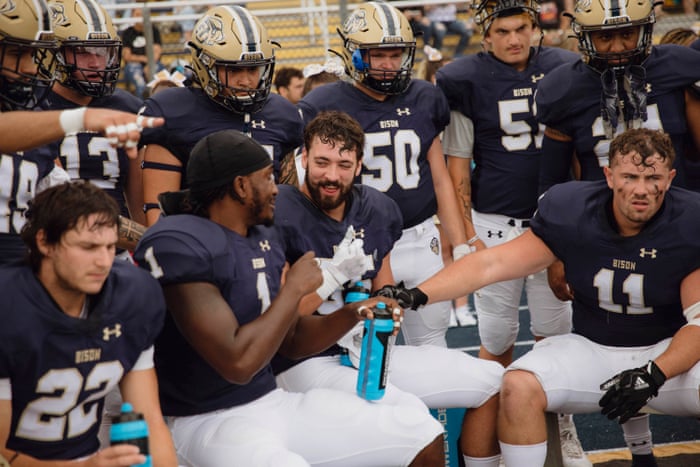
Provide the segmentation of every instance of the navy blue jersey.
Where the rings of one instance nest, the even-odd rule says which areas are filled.
[[[435,139],[449,122],[449,108],[445,97],[436,87],[426,81],[414,80],[403,94],[388,97],[384,102],[375,100],[351,84],[341,81],[318,87],[303,98],[298,104],[306,124],[323,110],[340,110],[348,113],[359,122],[365,132],[366,139],[362,171],[358,182],[384,192],[397,202],[401,210],[405,227],[410,227],[424,221],[437,212],[437,202],[427,155],[429,149]]]
[[[10,378],[12,391],[12,418],[7,448],[41,459],[75,459],[92,454],[100,447],[97,435],[101,420],[104,398],[132,368],[143,351],[151,347],[162,326],[165,313],[165,304],[158,283],[145,272],[126,262],[116,260],[100,294],[88,298],[88,315],[86,319],[73,318],[62,312],[27,265],[0,269],[0,295],[4,298],[0,311],[0,378]]]
[[[200,139],[211,133],[226,129],[234,129],[249,135],[264,147],[273,160],[275,177],[279,177],[281,162],[285,156],[303,144],[303,124],[295,106],[278,94],[271,94],[262,110],[250,115],[250,122],[245,123],[245,116],[226,109],[213,101],[199,88],[170,88],[159,92],[145,101],[144,115],[165,118],[165,124],[160,128],[146,129],[142,132],[141,145],[156,144],[168,150],[186,167],[191,150]],[[186,188],[185,176],[182,176],[181,188]]]
[[[370,187],[359,185],[354,186],[347,204],[344,219],[340,222],[328,216],[295,187],[279,184],[279,192],[276,199],[275,224],[281,229],[286,245],[288,262],[292,264],[308,251],[314,251],[317,258],[332,258],[336,247],[343,239],[349,227],[353,226],[357,238],[362,239],[365,253],[372,256],[375,268],[366,272],[362,279],[373,279],[380,268],[384,258],[391,250],[394,244],[401,236],[403,224],[400,211],[395,202],[385,195]]]
[[[94,132],[81,132],[67,136],[62,139],[49,144],[51,152],[59,157],[62,165],[72,180],[87,180],[104,190],[117,201],[120,207],[122,216],[129,217],[124,191],[128,182],[129,166],[129,160],[123,148],[115,148],[110,145],[107,138]],[[94,99],[89,103],[88,107],[95,108],[106,108],[133,113],[137,113],[143,102],[135,96],[121,89],[116,89],[113,95]],[[47,110],[60,110],[78,108],[77,104],[69,101],[52,91],[42,107]]]
[[[340,222],[328,216],[297,188],[289,185],[279,185],[279,192],[276,198],[275,225],[279,227],[286,243],[287,261],[292,264],[308,251],[314,251],[317,258],[332,258],[336,247],[343,239],[349,226],[353,226],[357,238],[362,239],[364,252],[372,257],[374,268],[363,275],[362,279],[373,279],[381,267],[383,258],[392,250],[394,243],[401,237],[403,224],[399,208],[391,198],[372,188],[362,185],[354,185],[345,210],[344,219]],[[302,361],[294,362],[278,354],[272,361],[273,371],[277,374]],[[335,345],[320,354],[331,355],[340,353],[340,347]],[[343,303],[337,303],[337,308],[341,307]]]
[[[575,153],[581,164],[581,180],[598,180],[605,177],[601,168],[608,165],[608,152],[610,140],[606,139],[601,116],[601,84],[598,72],[580,61],[559,68],[546,76],[540,84],[536,98],[538,121],[573,138]],[[648,118],[643,126],[652,129],[661,129],[671,137],[677,156],[675,168],[678,172],[673,184],[682,187],[686,186],[682,161],[686,132],[684,88],[700,79],[700,53],[689,48],[676,45],[660,45],[653,47],[650,55],[643,64],[645,69],[648,94],[647,105]],[[568,169],[572,155],[549,150],[546,141],[543,148],[541,183],[543,189],[566,180],[568,175],[567,170],[558,170],[564,164]],[[620,119],[618,134],[624,130],[624,119]],[[554,169],[556,173],[548,172],[548,169]]]
[[[626,347],[651,345],[673,335],[686,321],[682,313],[680,286],[683,279],[700,266],[700,220],[697,215],[700,210],[700,194],[673,187],[668,191],[661,209],[638,235],[625,238],[617,233],[611,210],[612,192],[604,181],[571,182],[551,187],[542,198],[531,224],[532,231],[545,242],[555,255],[564,262],[567,281],[574,292],[573,311],[573,331],[601,344]]]
[[[39,180],[49,174],[55,165],[56,154],[51,152],[50,148],[45,146],[35,149],[21,152],[5,154],[0,153],[0,264],[7,264],[23,258],[27,250],[25,245],[18,235],[25,222],[25,213],[28,207],[28,203],[36,194],[36,187]]]
[[[454,60],[437,71],[437,85],[446,95],[452,111],[458,111],[471,120],[474,126],[474,168],[471,180],[471,196],[473,207],[479,212],[500,214],[517,218],[530,218],[536,209],[540,154],[544,126],[537,123],[534,113],[534,94],[541,79],[552,70],[563,63],[580,61],[580,55],[562,49],[552,48],[541,48],[523,71],[519,71],[495,58],[492,54],[483,52]]]
[[[284,246],[276,229],[257,226],[250,229],[247,238],[207,219],[191,215],[176,215],[162,218],[148,230],[137,246],[134,257],[140,266],[150,269],[163,285],[194,282],[207,282],[217,286],[233,311],[239,324],[244,325],[259,317],[268,307],[279,291],[281,274],[285,261]],[[270,366],[266,366],[245,385],[236,385],[227,381],[192,348],[177,329],[172,317],[168,314],[163,331],[156,343],[155,359],[159,382],[161,404],[165,415],[183,416],[203,413],[247,403],[260,397],[277,387]]]

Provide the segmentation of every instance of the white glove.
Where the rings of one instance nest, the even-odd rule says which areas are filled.
[[[373,267],[373,263],[370,257],[365,254],[363,248],[363,240],[359,239],[355,239],[355,233],[354,229],[351,225],[346,232],[345,236],[338,246],[332,259],[319,259],[319,263],[323,274],[323,283],[317,290],[318,295],[325,300],[337,289],[343,284],[352,279],[359,279],[367,271]]]

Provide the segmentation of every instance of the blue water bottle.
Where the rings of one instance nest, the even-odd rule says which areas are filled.
[[[130,403],[124,402],[121,407],[121,413],[112,419],[112,425],[110,429],[110,445],[123,444],[129,444],[138,446],[140,453],[146,456],[146,462],[132,467],[152,467],[152,460],[149,452],[148,437],[148,428],[142,414],[134,412]]]
[[[360,362],[356,391],[359,396],[370,401],[381,399],[384,394],[387,381],[390,352],[395,339],[393,335],[394,326],[392,316],[384,303],[380,301],[373,311],[375,319],[365,319],[364,326]]]
[[[366,288],[362,282],[358,281],[351,287],[349,287],[346,291],[344,299],[345,304],[361,301],[368,299],[370,295],[370,291]],[[348,354],[348,350],[344,348],[340,358],[340,364],[350,367],[354,367]]]

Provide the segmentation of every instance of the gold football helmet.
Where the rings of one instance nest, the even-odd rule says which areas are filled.
[[[0,106],[5,110],[32,109],[42,101],[54,81],[57,45],[51,26],[49,10],[44,0],[0,0]],[[32,61],[28,61],[27,53]]]
[[[49,0],[53,28],[60,46],[58,58],[57,80],[66,86],[74,89],[85,95],[96,97],[111,95],[116,87],[120,70],[122,45],[116,30],[108,13],[96,0]]]
[[[538,25],[538,20],[539,4],[537,0],[485,0],[474,3],[472,7],[475,11],[474,17],[475,21],[482,29],[484,36],[488,31],[494,19],[503,16],[507,16],[524,12],[528,13],[532,18],[533,24]]]
[[[275,62],[273,46],[280,45],[271,41],[263,24],[245,8],[235,5],[233,6],[219,6],[209,9],[195,24],[189,46],[191,50],[191,61],[195,79],[210,98],[215,102],[232,111],[240,113],[254,113],[262,109],[266,102],[271,88]],[[258,86],[247,88],[237,87],[229,81],[232,72],[245,70],[257,67],[259,74]]]
[[[356,82],[368,88],[383,94],[400,94],[409,86],[414,60],[416,43],[412,29],[407,19],[399,10],[385,2],[378,1],[361,4],[347,19],[338,33],[343,41],[343,49],[341,53],[332,51],[341,57],[344,63],[346,72]],[[390,70],[373,67],[370,50],[375,49],[398,49],[403,50],[399,68]]]
[[[639,64],[647,57],[651,50],[653,27],[655,20],[653,4],[652,0],[577,0],[572,18],[572,28],[578,39],[580,50],[589,64],[594,67],[600,69],[610,68],[609,62],[613,61],[622,65]],[[639,27],[639,37],[635,48],[621,53],[599,53],[594,46],[591,36],[592,32],[615,30],[629,27]]]

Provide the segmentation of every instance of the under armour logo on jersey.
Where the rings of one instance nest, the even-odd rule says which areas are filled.
[[[434,236],[431,240],[430,244],[430,248],[433,253],[437,255],[440,254],[439,249],[439,242],[437,238],[435,237]]]
[[[540,73],[539,75],[534,75],[534,73],[531,77],[531,82],[534,83],[538,83],[536,82],[544,78],[544,73]]]
[[[272,250],[270,245],[269,240],[263,240],[265,241],[260,241],[259,244],[260,247],[263,252]]]
[[[264,129],[266,128],[266,124],[264,120],[254,120],[250,122],[250,126],[254,129]]]
[[[113,329],[111,329],[108,327],[104,327],[103,330],[103,340],[107,342],[109,341],[112,336],[116,338],[120,338],[122,334],[121,329],[121,324],[117,323],[115,325]]]
[[[649,250],[645,248],[640,248],[640,257],[643,258],[647,256],[651,257],[652,259],[656,259],[657,251],[657,249],[653,248]]]
[[[359,228],[361,229],[355,230],[354,237],[355,238],[365,239],[365,229],[363,228]]]
[[[398,116],[410,116],[411,114],[410,108],[406,107],[407,108],[396,108],[396,112]]]
[[[487,233],[487,237],[490,238],[495,237],[499,238],[503,238],[503,231],[495,231],[488,230]]]

